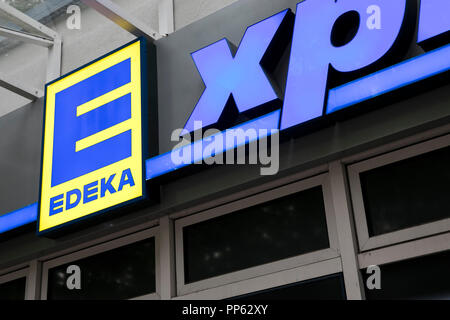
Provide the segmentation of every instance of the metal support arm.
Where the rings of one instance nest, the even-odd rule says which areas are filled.
[[[3,87],[23,97],[33,101],[43,96],[43,92],[41,90],[34,88],[30,88],[16,82],[10,79],[7,79],[6,75],[0,74],[0,87]]]
[[[109,0],[82,0],[85,4],[91,7],[124,29],[131,33],[137,37],[145,37],[151,41],[157,40],[163,37],[162,35],[137,19],[125,10],[111,1]]]

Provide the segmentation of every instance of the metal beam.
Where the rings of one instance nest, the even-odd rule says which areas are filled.
[[[160,249],[159,253],[160,267],[160,296],[162,300],[169,300],[176,296],[176,291],[175,260],[174,237],[173,230],[174,232],[173,220],[166,215],[160,218],[159,223],[160,234],[159,241],[159,245]]]
[[[2,36],[33,44],[46,47],[49,47],[53,45],[53,41],[51,40],[45,39],[45,38],[33,35],[23,32],[14,30],[0,26],[0,36]]]
[[[7,78],[7,77],[0,73],[0,87],[2,87],[11,91],[19,95],[32,101],[33,101],[43,96],[43,91],[40,90],[35,88],[30,88],[16,82]]]
[[[166,35],[173,33],[175,28],[174,19],[174,5],[173,0],[162,0],[159,4],[158,10],[159,26],[159,30],[161,34]]]
[[[32,18],[11,6],[0,0],[0,15],[18,26],[23,28],[27,32],[41,36],[48,40],[52,40],[58,37],[58,34],[53,30],[44,25]]]
[[[42,267],[42,262],[38,260],[32,260],[29,265],[26,285],[25,296],[25,300],[40,300],[41,277]]]
[[[132,15],[119,6],[109,0],[82,0],[82,2],[91,7],[124,29],[131,33],[137,37],[145,37],[151,41],[157,40],[163,37],[162,35],[137,19]]]
[[[61,75],[62,48],[62,40],[59,36],[53,40],[53,45],[48,48],[47,67],[47,73],[46,77],[47,83],[52,81],[60,77]]]
[[[329,172],[332,197],[336,220],[336,225],[341,256],[345,287],[348,300],[361,300],[365,298],[364,284],[360,273],[357,255],[358,249],[356,238],[355,230],[353,222],[349,196],[349,191],[347,185],[345,169],[343,165],[340,161],[334,161],[329,164]]]

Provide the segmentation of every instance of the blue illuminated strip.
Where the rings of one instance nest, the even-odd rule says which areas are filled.
[[[192,152],[195,148],[201,144],[201,156],[199,157],[194,155],[190,157],[191,161],[188,163],[174,164],[171,157],[173,151],[146,160],[146,179],[150,180],[163,175],[174,171],[210,157],[214,155],[210,154],[204,155],[204,151],[209,143],[202,140],[191,143],[177,150],[179,151]],[[278,129],[278,125],[280,117],[280,109],[259,118],[247,122],[227,130],[236,130],[240,129],[245,131],[249,129],[255,129],[258,133],[256,139],[246,139],[245,144],[265,137],[270,135],[272,129]],[[221,152],[234,149],[243,144],[238,142],[234,140],[233,144],[224,144],[223,150]],[[218,139],[225,140],[226,132],[221,132],[209,137],[209,140],[214,140]],[[267,134],[262,134],[257,131],[260,129],[267,129]]]
[[[370,75],[330,90],[328,99],[327,114],[332,113],[350,106],[376,97],[442,73],[450,70],[450,44],[438,49],[395,65]]]
[[[4,215],[0,216],[0,234],[14,229],[36,221],[37,219],[38,207],[38,203],[35,203],[28,206],[15,211],[13,211]]]
[[[35,222],[37,220],[38,212],[38,204],[35,203],[31,205],[4,215],[0,216],[0,234],[12,230],[21,226]],[[203,159],[192,158],[192,162],[188,164],[175,165],[171,159],[171,152],[169,152],[146,160],[146,179],[150,180],[189,165]],[[235,127],[231,129],[241,129],[245,131],[249,129],[253,129],[257,130],[262,129],[267,129],[267,135],[258,134],[256,140],[263,138],[271,134],[271,129],[277,129],[281,112],[278,110],[256,119]],[[236,140],[234,145],[228,145],[224,146],[223,152],[239,147],[242,143],[238,144]],[[225,132],[221,132],[213,136],[218,139],[225,139]],[[192,147],[192,150],[201,141],[197,141],[188,146],[182,147],[185,148]],[[256,139],[248,139],[244,142],[247,143],[254,141]],[[204,148],[209,144],[205,141],[202,152],[202,156]],[[204,157],[208,158],[209,156]]]

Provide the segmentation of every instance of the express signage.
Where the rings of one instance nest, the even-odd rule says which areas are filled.
[[[295,21],[290,10],[286,10],[248,28],[235,55],[232,54],[232,46],[225,38],[192,54],[195,63],[204,81],[206,88],[185,126],[185,130],[192,131],[194,122],[201,121],[205,126],[216,125],[231,97],[241,113],[275,102],[281,110],[279,129],[284,130],[329,114],[448,70],[450,48],[445,46],[435,51],[412,59],[350,82],[341,81],[339,86],[333,86],[337,77],[343,79],[355,72],[362,74],[372,71],[371,66],[382,66],[388,62],[401,60],[415,34],[417,11],[417,1],[413,0],[349,0],[333,1],[306,0],[297,5]],[[448,36],[450,21],[445,15],[450,11],[450,2],[445,0],[422,0],[418,25],[418,42],[422,43],[438,36]],[[292,36],[292,42],[288,74],[284,97],[280,97],[270,80],[270,71],[286,45],[286,36]],[[341,41],[340,36],[348,37]]]
[[[206,88],[184,126],[186,132],[196,131],[195,123],[202,123],[203,127],[224,128],[222,122],[229,123],[230,113],[248,114],[252,120],[235,125],[233,129],[256,129],[288,131],[334,116],[343,110],[356,109],[362,104],[415,86],[424,86],[426,81],[443,78],[447,83],[450,66],[450,19],[446,16],[450,9],[450,2],[446,0],[422,0],[419,7],[416,0],[339,0],[306,0],[297,4],[296,16],[289,10],[285,10],[247,28],[238,49],[225,38],[191,54]],[[147,160],[147,179],[151,179],[179,169],[187,164],[172,164],[170,152]],[[291,42],[288,73],[284,93],[274,84],[272,73]],[[432,50],[403,61],[406,53],[414,41],[425,50]],[[194,155],[192,163],[198,160]]]

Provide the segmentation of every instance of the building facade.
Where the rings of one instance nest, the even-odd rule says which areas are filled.
[[[144,181],[152,199],[140,205],[104,213],[102,219],[73,229],[62,228],[56,236],[37,234],[36,218],[12,228],[10,216],[18,211],[34,216],[40,197],[45,96],[39,94],[27,99],[8,89],[0,89],[0,299],[358,299],[450,299],[450,209],[448,199],[450,188],[450,122],[450,91],[447,50],[448,28],[438,34],[438,42],[421,42],[420,16],[427,6],[449,6],[443,1],[407,1],[411,15],[402,16],[402,30],[396,40],[405,39],[391,60],[373,66],[358,73],[340,74],[336,60],[326,89],[338,88],[395,66],[398,70],[382,81],[383,86],[393,79],[405,61],[423,61],[428,67],[437,53],[443,52],[443,66],[427,80],[418,77],[397,94],[397,87],[381,99],[370,99],[372,104],[356,103],[350,111],[324,116],[324,120],[279,131],[279,171],[273,175],[261,175],[261,165],[192,165],[181,173]],[[318,0],[290,0],[134,1],[113,0],[128,16],[164,36],[150,44],[155,53],[155,64],[149,64],[149,104],[156,108],[149,119],[151,159],[170,153],[177,143],[172,138],[174,130],[185,127],[209,84],[194,54],[227,38],[231,54],[237,56],[256,27],[288,9],[268,48],[283,48],[271,56],[272,64],[265,54],[259,61],[280,98],[257,115],[273,113],[281,104],[286,117],[287,92],[299,93],[302,87],[290,90],[289,83],[299,83],[299,78],[290,81],[298,48],[307,48],[299,36],[300,12]],[[62,41],[59,76],[52,69],[52,48],[4,38],[0,43],[0,71],[21,85],[44,91],[45,84],[77,72],[79,68],[135,40],[136,30],[117,25],[101,10],[92,7],[92,2],[46,0],[29,7],[16,7],[57,33]],[[377,18],[385,29],[395,24],[389,14],[377,16],[376,9],[359,14],[356,30],[349,16],[339,30],[337,18],[330,24],[343,42],[333,47],[345,47],[358,32],[372,22],[376,33]],[[221,130],[257,118],[250,112],[243,112]],[[319,23],[305,33],[321,38],[323,26]],[[369,54],[362,47],[351,60],[356,64]],[[243,83],[255,85],[243,62]],[[68,10],[71,5],[80,9],[79,27],[73,27],[77,12]],[[250,88],[244,92],[251,99],[264,94]],[[408,67],[405,76],[415,77],[415,68]],[[5,17],[0,25],[16,29]],[[374,1],[382,10],[387,1]],[[235,100],[234,112],[244,108]],[[75,275],[80,275],[79,288]]]

